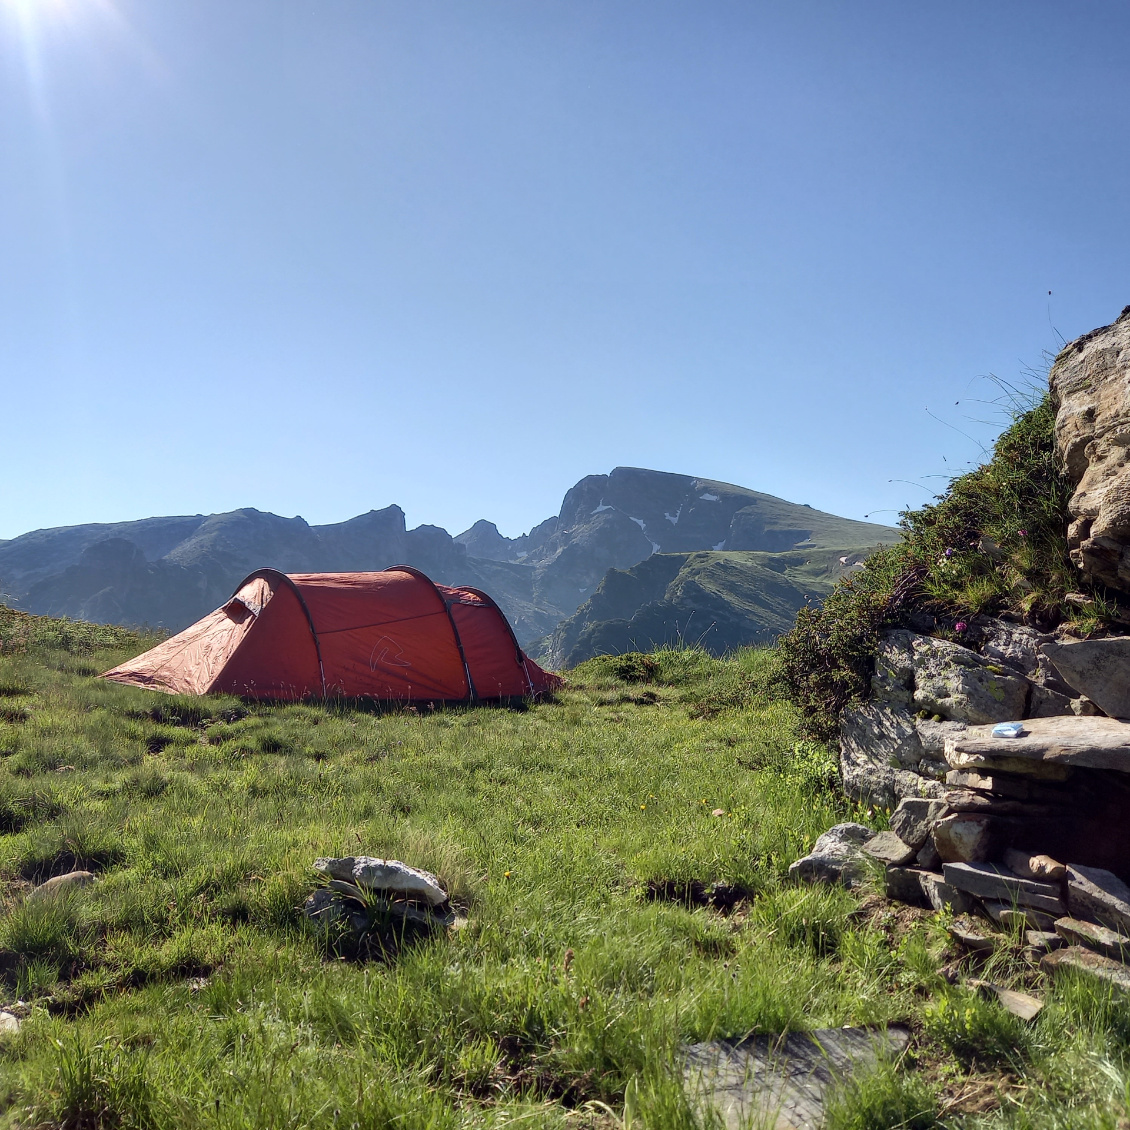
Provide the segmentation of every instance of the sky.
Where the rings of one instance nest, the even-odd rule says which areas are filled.
[[[581,477],[629,464],[726,481],[851,517],[892,522],[982,455],[1004,423],[991,375],[1024,386],[1064,341],[1114,320],[1130,299],[1130,7],[1123,3],[650,0],[0,0],[0,539],[47,526],[254,507],[323,524],[397,502],[409,520],[459,531],[485,516],[513,537],[558,510],[564,491]]]

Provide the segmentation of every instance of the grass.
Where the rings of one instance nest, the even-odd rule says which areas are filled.
[[[927,915],[899,915],[840,889],[797,889],[786,869],[832,822],[869,816],[843,802],[825,748],[800,738],[796,709],[770,695],[770,653],[751,650],[722,661],[690,649],[596,659],[571,672],[569,689],[526,710],[372,711],[337,703],[270,706],[227,698],[177,699],[92,679],[146,642],[92,628],[25,624],[0,653],[1,700],[25,713],[0,723],[0,996],[27,1018],[19,1035],[0,1037],[0,1126],[113,1127],[611,1127],[689,1128],[697,1125],[677,1079],[680,1043],[830,1025],[909,1023],[913,1053],[844,1089],[831,1116],[833,1127],[1111,1125],[1127,1113],[1130,1007],[1075,982],[1055,989],[1036,1024],[1018,1029],[994,1004],[946,984],[937,970],[953,957],[941,924]],[[437,872],[469,919],[463,930],[405,947],[389,962],[342,961],[298,909],[315,884],[314,857],[363,852],[393,856]],[[23,901],[32,883],[78,866],[97,872],[98,883],[54,900]],[[1002,957],[992,977],[1031,989],[1032,973]]]

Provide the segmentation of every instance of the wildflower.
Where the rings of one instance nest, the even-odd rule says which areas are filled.
[[[1026,529],[1022,529],[1018,531],[1019,536],[1024,537],[1028,536],[1027,535],[1027,531]]]
[[[957,632],[963,632],[967,629],[968,625],[965,621],[957,621],[954,626],[954,630]]]
[[[646,809],[646,804],[642,804],[641,803],[640,808],[641,811]]]
[[[948,558],[952,556],[954,552],[952,548],[946,548],[944,556]]]
[[[510,878],[512,874],[513,873],[509,870],[508,870],[504,872],[504,877],[506,878]]]

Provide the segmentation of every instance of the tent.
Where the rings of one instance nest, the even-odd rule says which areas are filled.
[[[506,618],[491,597],[473,588],[441,586],[410,566],[396,566],[381,572],[290,574],[263,568],[247,576],[227,603],[177,635],[102,676],[113,681],[170,693],[192,694],[225,693],[253,698],[293,700],[311,697],[362,697],[401,702],[437,701],[462,702],[539,694],[562,684],[559,677],[540,668],[523,653]]]

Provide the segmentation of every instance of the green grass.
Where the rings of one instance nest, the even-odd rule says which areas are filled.
[[[0,723],[0,996],[29,1016],[17,1037],[0,1037],[0,1125],[88,1127],[624,1127],[694,1127],[676,1075],[678,1046],[686,1041],[832,1025],[908,1022],[915,1033],[912,1055],[846,1089],[834,1111],[834,1127],[1104,1125],[1125,1114],[1130,1008],[1072,983],[1050,994],[1044,1016],[1021,1033],[994,1005],[946,985],[937,968],[951,956],[941,924],[922,918],[877,923],[847,891],[790,886],[786,867],[836,820],[864,816],[841,800],[824,747],[799,739],[797,711],[768,694],[769,653],[749,650],[723,662],[691,649],[597,659],[570,673],[569,689],[526,710],[370,711],[341,704],[259,705],[228,698],[178,699],[102,682],[90,676],[144,646],[139,639],[43,625],[0,654],[0,683],[26,716]],[[297,909],[316,884],[315,856],[364,852],[390,855],[437,872],[469,918],[464,929],[402,949],[393,961],[362,964],[342,960]],[[78,865],[98,872],[98,883],[54,901],[23,901],[31,883]],[[969,1115],[962,1094],[1000,1087],[996,1113]],[[996,979],[1026,985],[1032,975],[1002,959]],[[725,889],[742,897],[724,912],[700,896]]]

